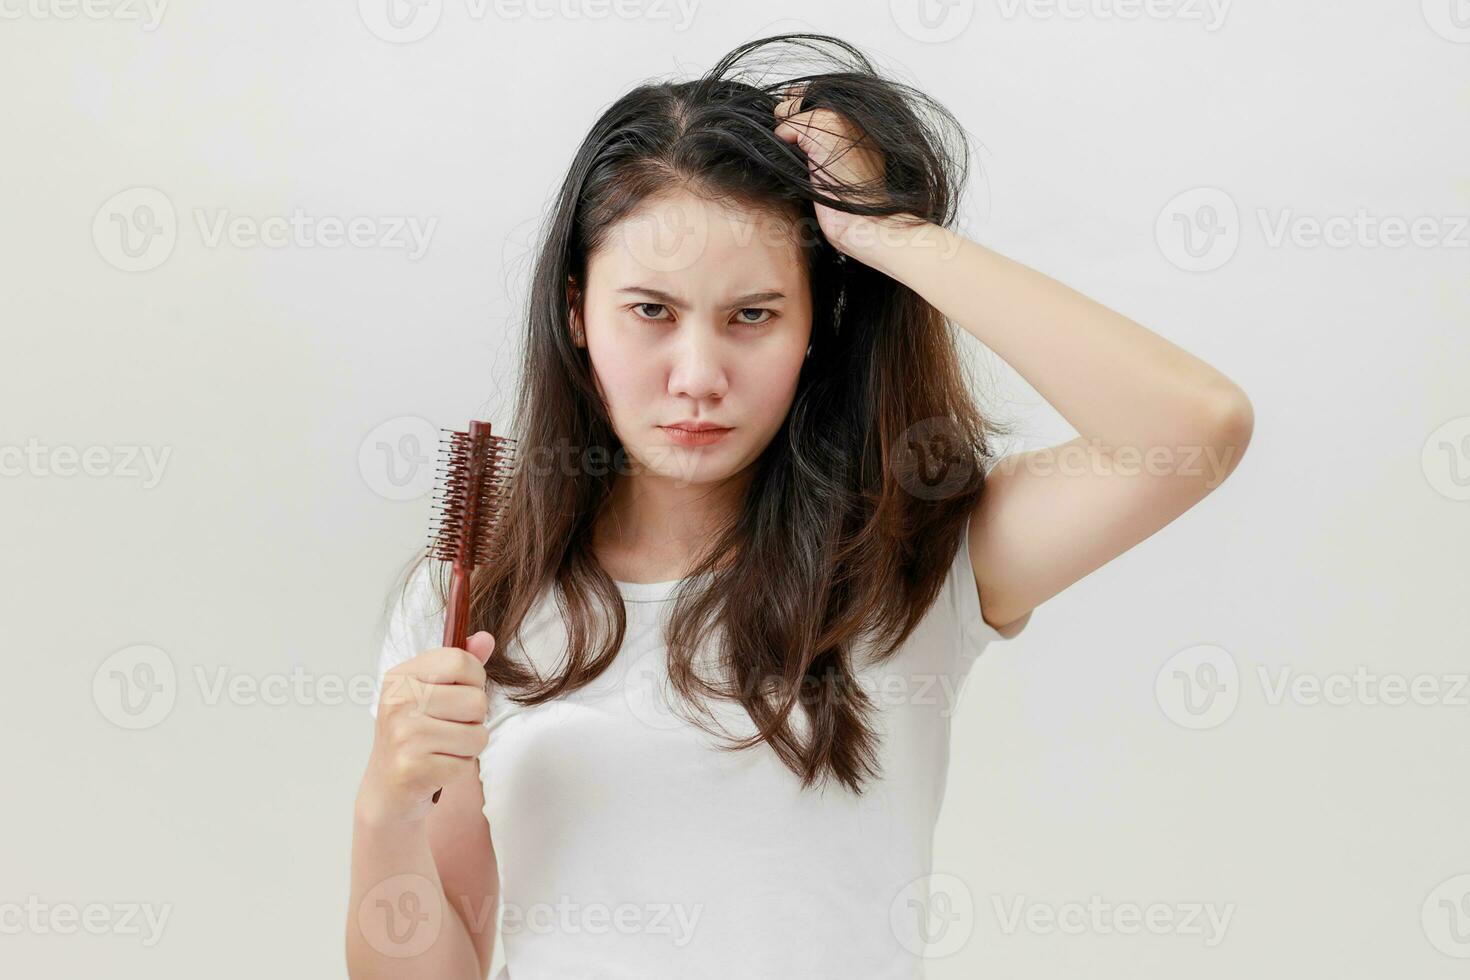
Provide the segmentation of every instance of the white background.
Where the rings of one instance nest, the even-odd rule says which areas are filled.
[[[0,625],[5,641],[0,703],[7,803],[0,810],[0,955],[12,976],[342,976],[351,804],[372,735],[365,706],[312,688],[275,705],[213,687],[304,673],[317,684],[371,675],[386,589],[425,529],[408,434],[502,412],[511,381],[530,242],[577,144],[599,112],[639,80],[691,76],[741,41],[790,29],[839,33],[955,111],[977,150],[966,232],[1123,312],[1220,368],[1251,396],[1257,428],[1244,464],[1216,494],[1160,533],[1039,608],[1023,636],[982,656],[955,717],[952,777],[935,856],[942,896],[943,941],[959,951],[930,961],[933,978],[1462,977],[1470,936],[1470,729],[1465,568],[1470,536],[1470,230],[1470,5],[1454,0],[1139,5],[956,0],[922,24],[904,4],[813,2],[622,6],[430,4],[404,44],[375,0],[190,4],[80,8],[59,0],[0,0],[0,364]],[[426,248],[208,242],[215,220],[291,215],[434,222]],[[1121,933],[1089,920],[1075,933],[1006,921],[1018,900],[1037,917],[1092,898],[1185,916],[1190,902],[1231,910],[1227,932]],[[1020,378],[996,360],[982,395],[1037,446],[1074,434]],[[31,898],[49,909],[107,906],[103,935],[36,927],[15,910]],[[122,675],[152,687],[171,671],[156,714],[131,731],[111,685]],[[1324,681],[1359,670],[1371,683],[1332,703],[1275,691],[1281,677]],[[1427,703],[1386,704],[1371,696],[1385,675],[1439,690]],[[129,257],[116,221],[175,230]],[[1423,218],[1434,241],[1383,246],[1379,230]],[[142,902],[169,916],[156,943],[119,909]],[[1199,707],[1202,656],[1224,699]],[[1310,240],[1313,221],[1349,231],[1338,246]],[[93,474],[68,474],[67,449],[93,452]],[[168,454],[151,477],[141,453]]]

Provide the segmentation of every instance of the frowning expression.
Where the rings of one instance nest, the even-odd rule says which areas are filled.
[[[590,257],[581,309],[573,311],[573,330],[583,329],[594,374],[616,432],[633,461],[643,472],[693,485],[735,475],[756,460],[780,428],[792,403],[811,334],[812,318],[810,287],[794,225],[789,219],[735,208],[682,191],[655,198],[613,228],[604,245]]]

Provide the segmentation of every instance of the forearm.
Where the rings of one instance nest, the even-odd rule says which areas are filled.
[[[484,980],[488,970],[479,961],[466,924],[448,902],[434,859],[425,822],[400,823],[379,820],[360,805],[354,817],[349,911],[346,926],[346,951],[349,976],[356,980]]]
[[[1142,326],[1041,273],[930,222],[911,227],[891,218],[855,227],[844,240],[844,250],[905,285],[992,350],[1020,373],[1079,433],[1103,452],[1119,446],[1176,448],[1218,438],[1249,405],[1240,389],[1218,370]]]

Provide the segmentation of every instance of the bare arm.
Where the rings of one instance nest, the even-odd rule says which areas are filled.
[[[861,219],[848,228],[841,249],[908,286],[1015,368],[1081,435],[1067,443],[1005,458],[993,468],[971,524],[969,546],[986,620],[1005,633],[1013,633],[1035,606],[1153,534],[1200,501],[1234,471],[1254,430],[1252,406],[1243,391],[1219,371],[1144,327],[1048,277],[939,226],[905,219]]]
[[[469,638],[471,654],[451,648],[434,649],[388,672],[378,708],[374,748],[355,803],[346,948],[349,975],[356,980],[391,978],[447,980],[485,980],[492,960],[499,889],[498,868],[484,809],[478,757],[486,742],[485,705],[483,662],[492,648],[488,633]],[[439,804],[429,802],[434,789],[444,787]]]

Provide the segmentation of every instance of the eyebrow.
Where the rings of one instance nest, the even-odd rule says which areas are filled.
[[[618,292],[645,295],[651,297],[660,304],[679,306],[688,306],[687,302],[681,298],[660,290],[644,286],[632,286],[619,289]],[[785,294],[774,290],[767,290],[736,297],[730,301],[731,308],[747,306],[754,303],[785,299]]]

